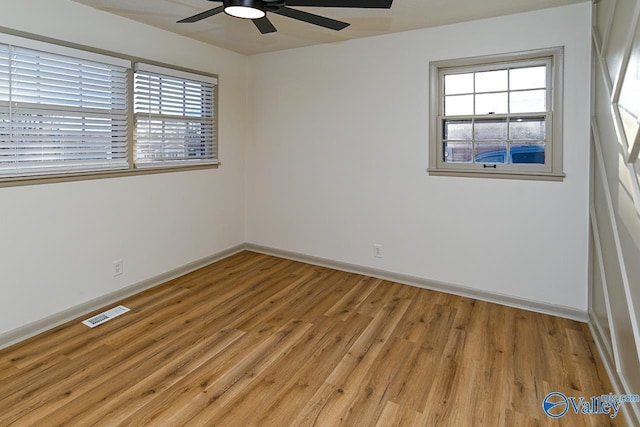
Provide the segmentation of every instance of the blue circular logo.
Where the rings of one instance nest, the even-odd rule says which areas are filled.
[[[565,415],[569,408],[569,403],[567,397],[563,393],[557,392],[553,392],[546,395],[543,401],[542,407],[544,411],[549,417],[554,418],[559,418]]]

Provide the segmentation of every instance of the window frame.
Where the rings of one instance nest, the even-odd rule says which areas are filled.
[[[562,146],[563,132],[563,65],[564,47],[555,47],[528,51],[430,62],[430,68],[429,161],[428,174],[438,176],[456,176],[546,180],[560,181],[566,176],[563,172]],[[534,65],[549,64],[547,71],[547,111],[535,113],[475,114],[456,116],[444,116],[444,75],[488,71]],[[483,163],[444,163],[443,123],[448,120],[500,119],[514,116],[521,117],[545,117],[546,128],[545,149],[545,164],[521,163],[516,164],[487,162]]]
[[[18,175],[0,178],[0,188],[6,187],[109,178],[208,169],[216,169],[222,164],[219,160],[219,91],[220,79],[218,74],[203,71],[166,63],[145,58],[120,53],[24,32],[0,27],[0,43],[9,44],[28,49],[34,49],[52,53],[73,56],[70,52],[77,51],[83,56],[74,56],[79,59],[95,60],[103,56],[115,58],[127,62],[127,131],[126,146],[128,167],[119,169],[82,171],[73,171],[33,175]],[[182,73],[199,76],[217,81],[213,99],[213,129],[214,139],[213,144],[216,156],[215,161],[199,162],[189,162],[185,164],[161,165],[154,167],[136,167],[134,161],[135,139],[134,140],[135,120],[133,111],[134,67],[136,63],[142,63],[171,70],[178,74]]]

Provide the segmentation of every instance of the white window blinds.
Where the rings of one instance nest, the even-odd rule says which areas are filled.
[[[140,63],[136,65],[134,77],[135,155],[135,167],[160,167],[196,164],[217,164],[217,154],[216,115],[215,106],[217,82],[214,78]]]
[[[105,63],[5,44],[0,44],[0,177],[54,174],[122,169],[128,168],[127,157],[127,61],[116,58],[105,57]]]

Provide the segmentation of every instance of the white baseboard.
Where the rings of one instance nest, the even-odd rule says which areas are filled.
[[[256,252],[343,271],[355,273],[413,286],[471,298],[550,315],[576,320],[585,323],[589,321],[588,312],[569,307],[540,302],[476,289],[394,272],[323,258],[308,255],[270,247],[247,243],[244,249]]]
[[[217,253],[174,269],[167,272],[86,302],[2,334],[0,334],[0,349],[7,347],[72,320],[136,294],[191,272],[244,250],[246,245],[240,244]]]
[[[638,394],[638,391],[630,390],[623,376],[617,370],[605,343],[605,339],[602,335],[603,328],[596,315],[590,313],[589,327],[603,364],[614,389],[614,393],[618,395],[623,394]],[[640,405],[630,403],[622,406],[621,410],[624,415],[626,421],[629,426],[640,426]]]
[[[247,250],[353,273],[365,275],[404,284],[466,297],[546,314],[587,322],[589,318],[587,313],[573,308],[534,301],[426,279],[414,276],[362,266],[249,243],[245,243],[233,247],[151,278],[81,304],[0,335],[0,349],[4,348],[55,327],[59,325],[115,303],[123,299],[220,260],[242,251]]]

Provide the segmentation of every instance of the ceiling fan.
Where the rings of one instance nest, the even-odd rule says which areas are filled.
[[[392,4],[393,0],[209,0],[223,3],[223,5],[178,21],[178,23],[193,23],[218,14],[222,12],[234,17],[252,20],[259,31],[264,34],[278,31],[267,17],[267,12],[273,13],[312,24],[338,31],[343,29],[351,24],[288,7],[289,6],[318,7],[361,8],[367,8],[390,9]]]

